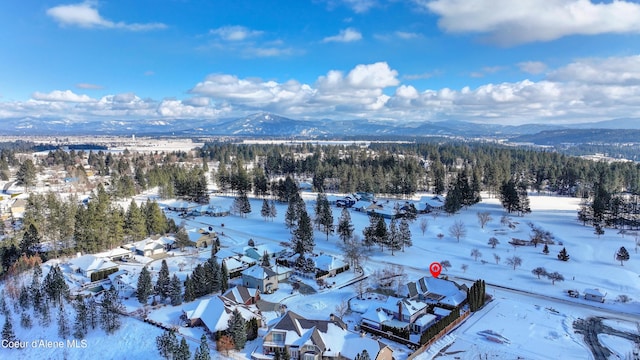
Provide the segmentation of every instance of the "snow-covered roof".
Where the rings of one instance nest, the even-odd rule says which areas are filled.
[[[445,200],[445,198],[441,195],[437,195],[433,196],[423,196],[418,202],[423,203],[430,206],[431,207],[438,208],[444,206]]]
[[[325,271],[329,271],[343,267],[346,265],[345,262],[331,255],[323,254],[314,258],[316,268]]]
[[[113,258],[120,257],[126,255],[130,255],[132,251],[122,248],[123,247],[118,247],[111,250],[105,252],[99,253],[94,255],[100,257]]]
[[[112,283],[118,281],[121,283],[128,285],[134,288],[136,288],[137,284],[137,277],[133,275],[135,274],[130,273],[126,270],[123,269],[109,275],[108,277]]]
[[[243,287],[245,286],[237,286],[227,290],[222,296],[223,296],[237,303],[243,304],[247,302],[251,298],[253,298],[260,293],[258,289]]]
[[[242,271],[242,275],[245,276],[251,277],[257,279],[263,279],[263,280],[273,276],[277,275],[274,271],[268,268],[259,265],[255,265],[251,267]]]
[[[80,269],[84,272],[94,272],[114,268],[118,266],[110,260],[92,255],[85,255],[69,260],[71,267],[76,269]]]
[[[607,294],[603,294],[599,289],[594,289],[588,288],[584,290],[585,295],[587,295],[599,297],[605,297],[606,295]]]
[[[427,299],[437,299],[437,302],[453,306],[456,306],[462,303],[466,298],[466,292],[461,290],[454,282],[447,280],[438,278],[434,278],[429,276],[425,276],[417,281],[408,283],[405,288],[404,293],[413,296],[414,287],[418,294],[423,294]]]
[[[432,314],[428,314],[428,313],[419,317],[414,323],[419,326],[425,326],[435,321],[436,320],[436,316]]]
[[[386,302],[381,306],[386,310],[391,313],[398,312],[400,305],[403,315],[412,316],[425,308],[427,304],[420,301],[413,300],[409,299],[401,299],[393,296],[389,296]]]
[[[226,330],[228,326],[228,321],[233,310],[237,309],[245,320],[249,320],[253,318],[257,318],[256,314],[246,306],[237,305],[232,301],[227,299],[226,301],[219,296],[213,296],[213,297],[206,299],[200,301],[194,310],[185,311],[186,316],[190,320],[200,319],[205,326],[211,331],[217,331]]]

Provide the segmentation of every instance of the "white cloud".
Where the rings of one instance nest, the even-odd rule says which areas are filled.
[[[217,36],[226,41],[242,41],[262,35],[263,33],[262,31],[252,30],[246,27],[242,26],[227,26],[214,29],[210,30],[209,33]]]
[[[477,0],[473,1],[463,0],[412,0],[419,5],[440,16],[438,24],[444,31],[454,33],[477,33],[486,34],[490,40],[503,45],[513,45],[530,42],[549,41],[571,35],[590,35],[616,33],[640,33],[640,4],[634,2],[621,0],[594,3],[589,0]]]
[[[104,87],[100,85],[88,83],[79,83],[75,85],[77,88],[91,90],[96,90],[103,89]]]
[[[355,29],[351,28],[347,28],[340,31],[337,35],[326,37],[323,40],[323,42],[353,42],[358,41],[362,39],[362,34]]]
[[[526,73],[533,74],[539,74],[543,73],[547,70],[547,66],[543,62],[535,61],[528,61],[524,62],[521,62],[517,64],[520,70]]]
[[[166,25],[161,23],[136,23],[114,22],[103,18],[95,7],[93,2],[86,2],[82,3],[56,6],[49,9],[45,12],[62,26],[76,26],[84,28],[115,28],[133,31],[142,31],[160,29],[166,28]]]
[[[32,95],[32,99],[40,101],[57,102],[71,102],[78,103],[95,102],[96,100],[86,95],[82,95],[76,94],[69,90],[62,91],[58,90],[53,91],[48,93],[34,92]]]
[[[575,81],[593,84],[599,84],[640,85],[640,54],[635,56],[617,57],[602,59],[586,59],[575,62],[551,72],[548,76],[550,80],[561,81]]]
[[[398,72],[386,63],[360,64],[347,71],[331,70],[311,83],[305,84],[294,79],[282,82],[271,79],[242,78],[229,74],[216,74],[208,76],[189,91],[192,97],[183,100],[165,99],[160,101],[144,99],[133,93],[112,94],[96,99],[67,90],[57,90],[47,93],[35,92],[29,101],[0,101],[0,118],[30,117],[55,117],[69,119],[107,118],[134,119],[178,118],[185,119],[215,119],[224,116],[244,115],[248,112],[270,111],[290,117],[349,119],[356,117],[375,119],[394,119],[408,121],[457,119],[462,120],[510,124],[551,122],[555,123],[584,122],[626,117],[640,117],[640,56],[600,59],[582,59],[546,73],[546,78],[538,81],[526,80],[498,83],[487,83],[478,87],[419,89],[416,85],[402,84],[398,78]]]

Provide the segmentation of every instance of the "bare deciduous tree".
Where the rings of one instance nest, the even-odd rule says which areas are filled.
[[[467,264],[463,264],[462,263],[461,268],[463,271],[463,273],[466,273],[467,268],[468,270],[468,266]]]
[[[462,221],[458,220],[457,219],[449,228],[449,233],[451,236],[456,238],[459,243],[460,239],[466,237],[467,232],[466,227]]]
[[[557,272],[549,273],[548,272],[547,277],[552,281],[552,285],[555,285],[555,282],[558,281],[564,281],[564,279],[563,275],[559,273],[556,271]]]
[[[428,227],[428,221],[427,219],[423,217],[420,221],[420,222],[419,226],[423,236],[424,236],[426,231]]]
[[[482,257],[482,253],[477,249],[472,249],[471,254],[470,254],[474,259],[474,261],[478,261],[476,260],[480,257]]]
[[[501,259],[501,258],[498,254],[494,253],[494,255],[493,253],[494,259],[496,263],[496,264],[500,264],[499,263]]]
[[[539,280],[540,278],[540,276],[548,275],[546,269],[543,267],[537,267],[532,270],[532,273],[538,277]]]
[[[440,262],[440,264],[445,271],[447,271],[450,266],[451,268],[451,264],[449,260],[444,260]]]
[[[492,246],[492,248],[495,248],[500,242],[496,237],[492,237],[488,239],[488,244]]]
[[[348,302],[345,300],[344,300],[337,305],[336,304],[335,310],[335,314],[337,315],[341,318],[343,318],[346,313],[347,313],[349,309]]]
[[[514,271],[515,270],[517,266],[518,267],[522,265],[522,260],[520,257],[516,256],[512,256],[512,257],[506,259],[508,265],[512,266]]]
[[[489,212],[478,212],[477,214],[478,220],[480,224],[482,229],[483,229],[486,224],[493,220]]]

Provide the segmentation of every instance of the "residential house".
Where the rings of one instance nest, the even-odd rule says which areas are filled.
[[[90,255],[84,255],[69,260],[68,262],[71,269],[94,281],[102,279],[108,275],[117,271],[118,269],[118,265],[107,259]]]
[[[137,288],[137,283],[138,277],[126,270],[122,269],[108,276],[112,286],[118,291],[120,295],[126,296],[130,296],[134,294]]]
[[[27,199],[17,198],[10,207],[10,211],[14,219],[15,218],[23,218],[23,215],[25,211],[27,203]]]
[[[392,360],[393,351],[387,346],[380,342],[349,331],[345,323],[338,317],[331,315],[329,320],[317,320],[307,319],[289,310],[269,331],[263,338],[263,355],[271,355],[277,351],[287,351],[292,360],[326,360],[330,359],[343,360],[352,360],[365,349],[369,353],[371,359],[380,360]],[[252,354],[253,359],[261,359],[260,354]]]
[[[264,254],[266,252],[273,263],[275,259],[281,256],[286,252],[285,248],[279,245],[275,244],[260,244],[258,245],[245,247],[243,253],[247,256],[252,258],[258,261],[261,261]]]
[[[349,265],[343,261],[331,255],[323,254],[316,257],[311,257],[315,262],[315,267],[319,270],[327,273],[328,275],[333,276],[340,272],[347,270],[349,267]]]
[[[411,299],[418,299],[430,304],[434,304],[450,308],[457,307],[466,301],[466,287],[460,286],[454,282],[445,279],[435,278],[429,276],[425,276],[417,281],[407,283],[400,293]]]
[[[585,289],[584,292],[584,298],[588,300],[604,303],[606,293],[602,293],[599,289]]]
[[[131,245],[134,246],[127,245],[122,248],[129,249],[133,249],[137,254],[149,257],[150,256],[159,255],[164,253],[172,249],[175,242],[174,238],[164,237],[159,237],[156,239],[152,238],[148,238],[137,242]]]
[[[251,305],[255,304],[260,298],[260,290],[253,288],[249,288],[242,286],[235,286],[235,287],[228,289],[222,296],[239,304],[247,305]]]
[[[113,249],[106,252],[100,253],[99,255],[108,259],[112,261],[127,259],[131,258],[133,255],[133,251],[132,253],[131,249],[126,249],[122,247],[118,247]]]
[[[254,306],[241,305],[223,296],[214,296],[209,298],[201,300],[194,308],[188,309],[183,309],[183,316],[188,321],[188,325],[192,327],[199,326],[204,327],[207,332],[212,333],[228,329],[228,322],[234,310],[238,310],[242,317],[247,321],[256,318],[260,327],[261,317],[259,310]]]
[[[217,237],[217,235],[214,231],[210,231],[202,228],[199,229],[194,228],[186,230],[190,241],[194,243],[196,247],[210,246]]]
[[[242,283],[244,286],[257,289],[264,293],[272,293],[278,289],[278,274],[270,268],[258,265],[255,265],[242,271]]]
[[[417,208],[419,212],[425,213],[429,213],[435,211],[442,211],[444,207],[445,199],[442,195],[437,195],[433,196],[429,196],[423,197],[419,200],[419,204]]]

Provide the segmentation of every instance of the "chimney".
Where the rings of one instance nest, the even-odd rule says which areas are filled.
[[[398,320],[402,321],[403,318],[402,317],[403,313],[402,315],[402,300],[400,300],[397,302],[398,308],[398,318],[399,318]]]

